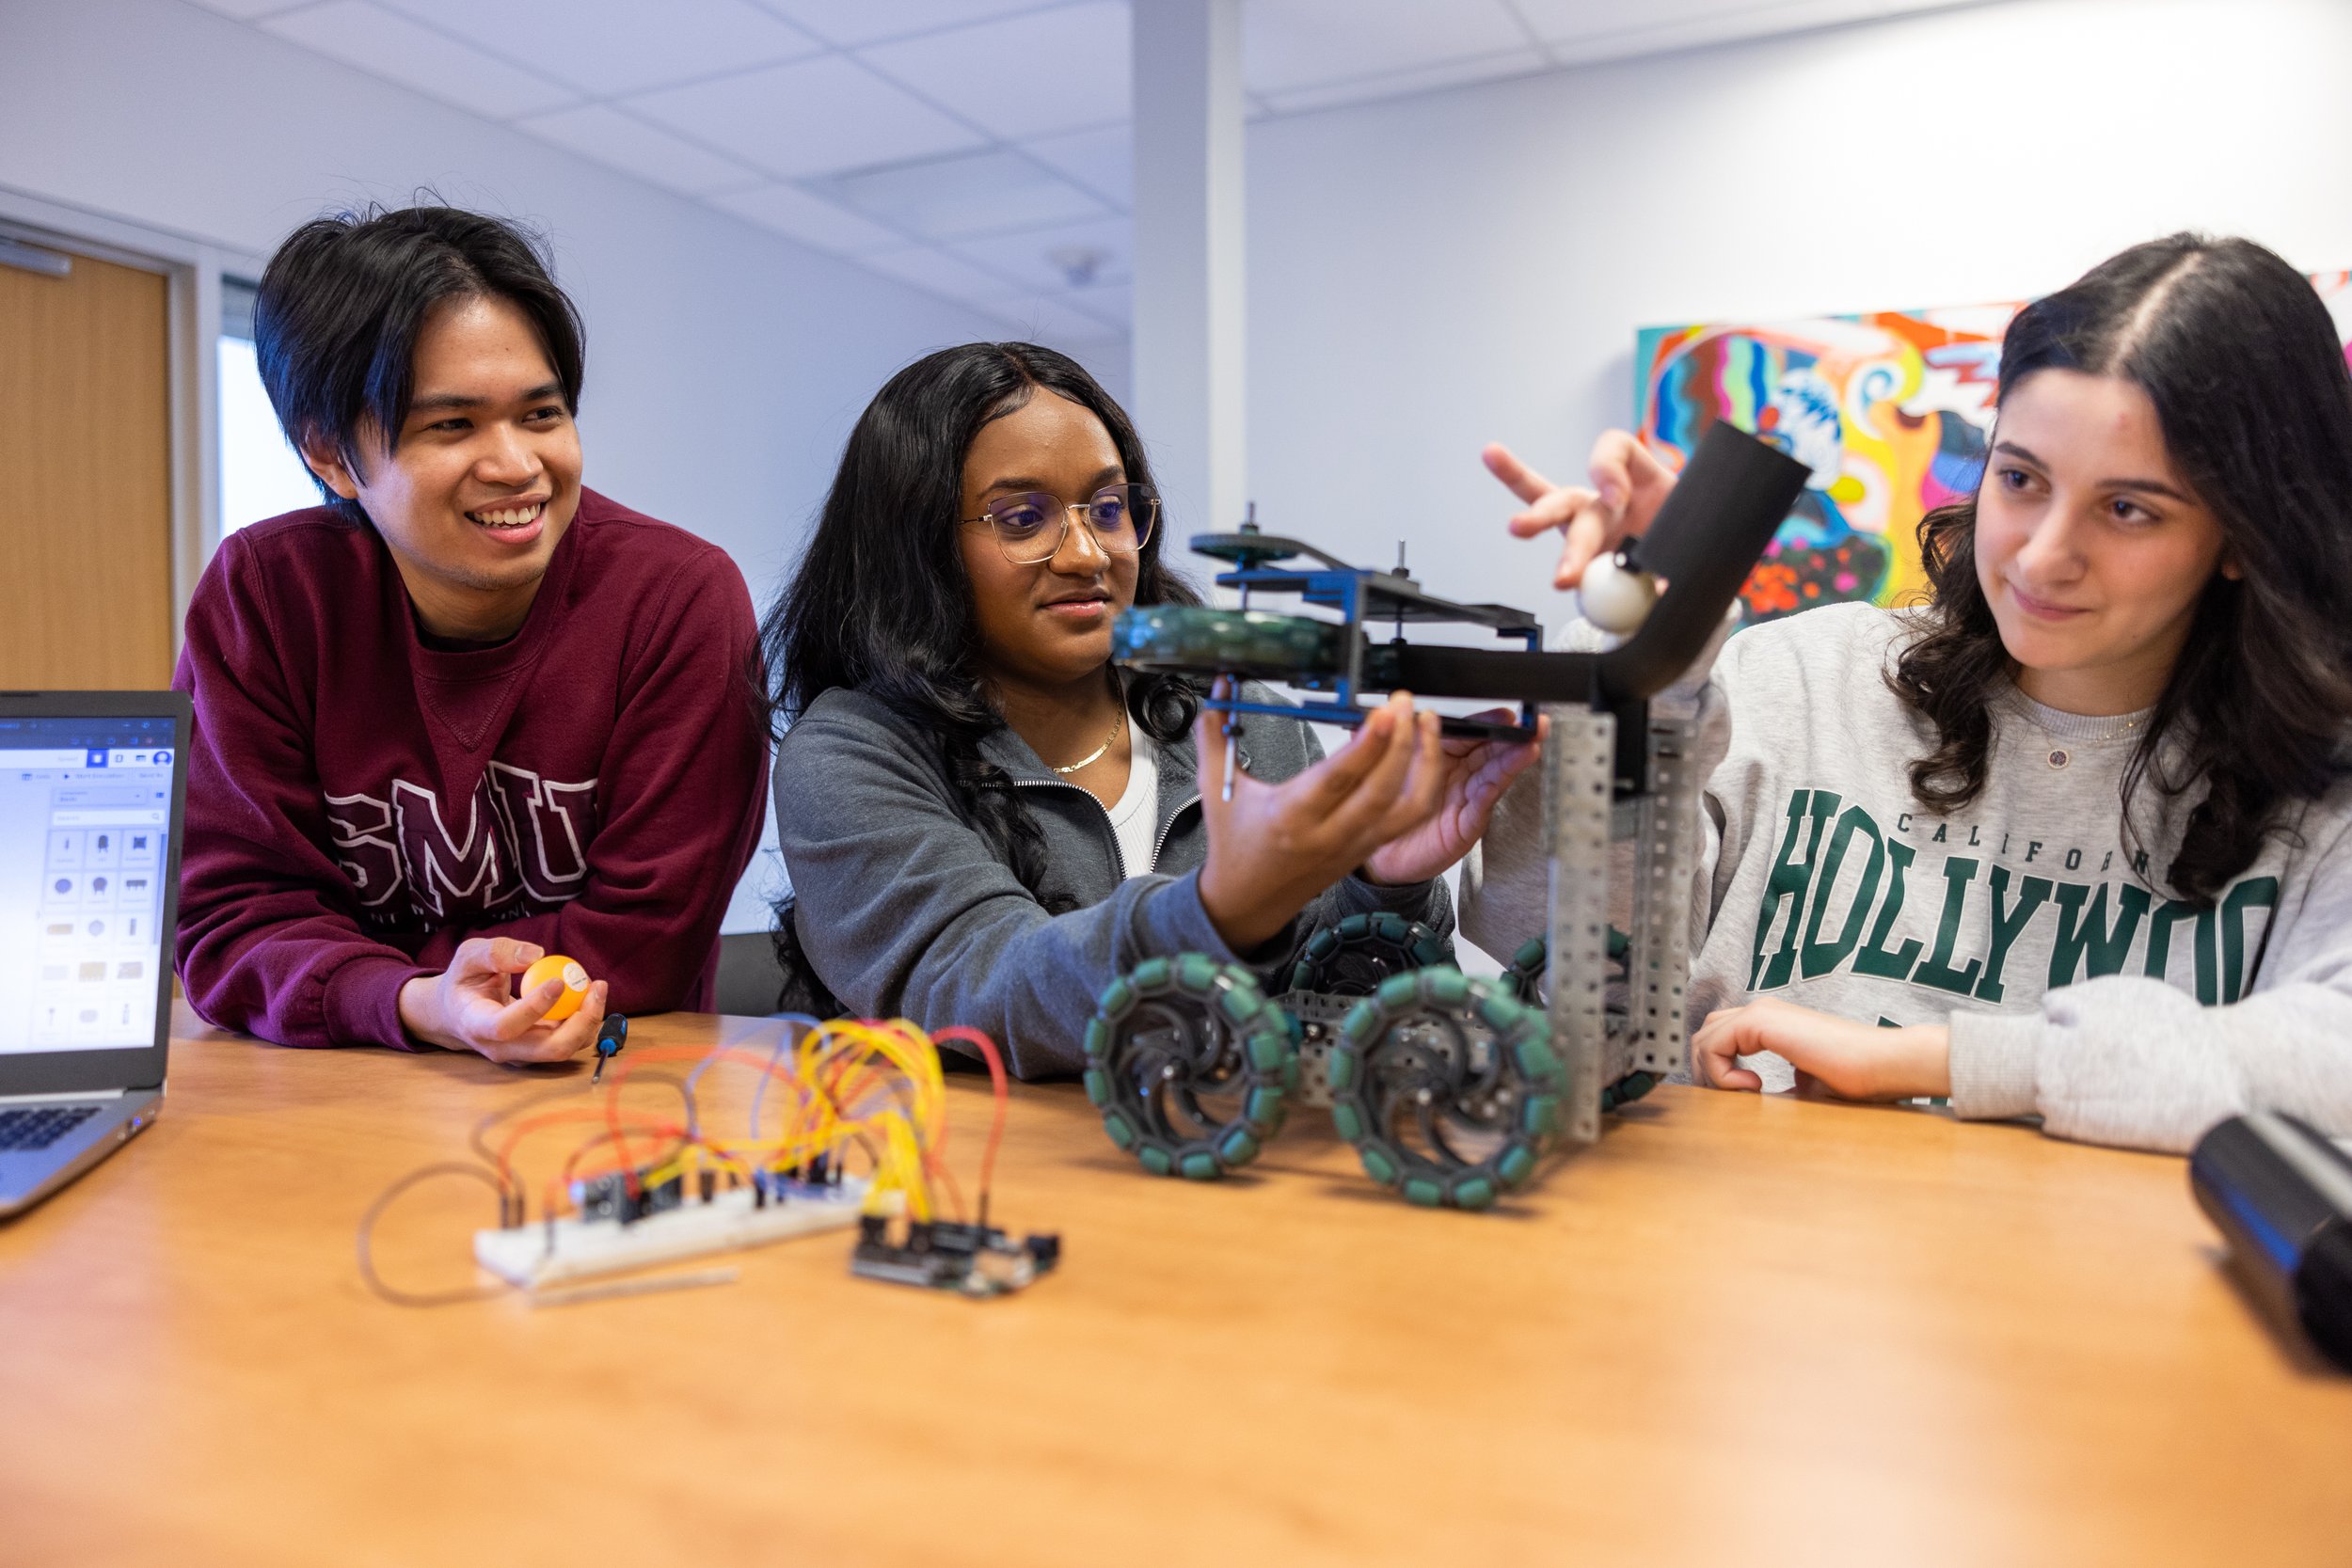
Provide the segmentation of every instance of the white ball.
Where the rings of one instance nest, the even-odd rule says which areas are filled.
[[[1622,635],[1630,634],[1641,626],[1659,595],[1655,581],[1649,575],[1623,565],[1613,554],[1596,557],[1584,569],[1579,593],[1581,611],[1586,620],[1602,630]]]

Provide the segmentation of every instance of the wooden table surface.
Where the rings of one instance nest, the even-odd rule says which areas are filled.
[[[1664,1088],[1516,1203],[1486,1216],[1416,1211],[1371,1187],[1319,1116],[1298,1117],[1249,1176],[1210,1187],[1148,1178],[1110,1147],[1074,1087],[1016,1087],[995,1207],[1009,1227],[1062,1232],[1064,1267],[1025,1295],[982,1304],[850,1278],[841,1231],[736,1255],[740,1280],[712,1288],[537,1309],[520,1296],[421,1311],[384,1304],[362,1286],[352,1229],[370,1198],[407,1168],[460,1154],[471,1120],[548,1085],[468,1056],[283,1051],[202,1031],[186,1016],[160,1122],[67,1192],[0,1231],[0,1562],[230,1564],[1067,1563],[2342,1563],[2352,1560],[2352,1383],[2300,1363],[2264,1329],[2224,1275],[2178,1160],[2102,1150],[1917,1113]],[[393,1212],[384,1260],[411,1283],[459,1282],[487,1192],[453,1183]],[[683,1016],[643,1022],[632,1041],[773,1040],[764,1022]],[[957,1155],[968,1174],[986,1118],[985,1083],[951,1080]]]

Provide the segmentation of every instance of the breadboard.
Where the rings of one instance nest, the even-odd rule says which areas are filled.
[[[863,1208],[867,1182],[850,1176],[833,1186],[792,1193],[759,1206],[751,1187],[722,1190],[707,1201],[691,1201],[625,1225],[610,1218],[583,1220],[575,1216],[512,1228],[477,1230],[473,1246],[478,1263],[514,1285],[532,1288],[662,1264],[710,1253],[751,1247],[818,1231],[853,1227]]]

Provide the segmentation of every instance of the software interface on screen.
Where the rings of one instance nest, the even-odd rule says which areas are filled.
[[[171,790],[173,726],[169,718],[139,719],[0,719],[0,1053],[154,1045],[161,944],[160,922]]]

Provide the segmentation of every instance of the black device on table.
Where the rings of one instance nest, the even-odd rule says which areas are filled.
[[[0,1217],[24,1211],[67,1183],[151,1123],[161,1106],[168,1048],[177,892],[191,707],[185,694],[164,692],[0,692]]]
[[[2352,1156],[2316,1129],[2291,1115],[2259,1112],[2224,1120],[2202,1136],[2191,1155],[2190,1177],[2194,1197],[2230,1243],[2233,1264],[2252,1295],[2290,1333],[2298,1328],[2338,1367],[2352,1372]]]

